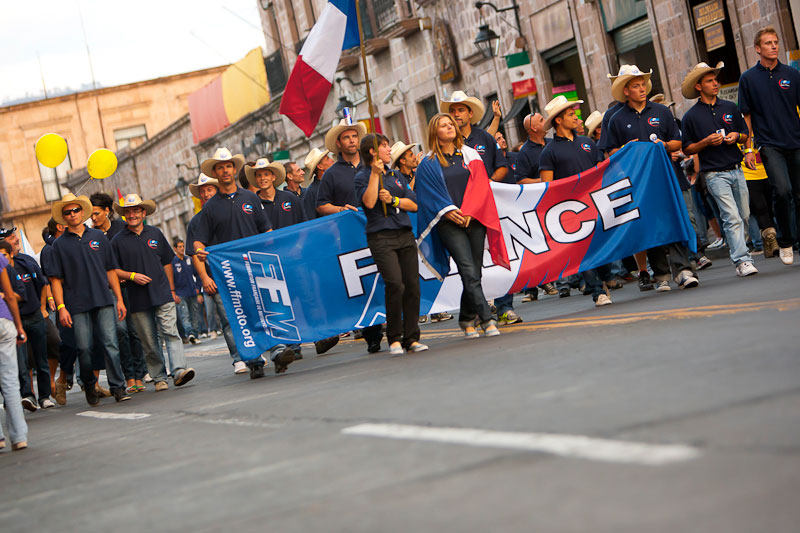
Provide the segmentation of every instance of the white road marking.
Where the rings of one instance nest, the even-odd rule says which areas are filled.
[[[701,454],[697,448],[684,445],[659,445],[636,442],[595,438],[579,435],[536,433],[508,432],[464,428],[434,427],[394,424],[361,424],[343,429],[342,434],[457,444],[472,446],[511,449],[548,453],[560,456],[608,462],[657,466],[695,459]]]
[[[96,411],[86,411],[77,413],[77,416],[83,416],[92,418],[103,419],[130,420],[137,420],[150,417],[151,415],[147,413],[115,413]]]

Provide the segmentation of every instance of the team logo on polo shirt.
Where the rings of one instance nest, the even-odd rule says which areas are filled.
[[[254,213],[253,212],[253,207],[251,204],[247,203],[246,203],[242,205],[242,209],[245,213],[250,214]]]
[[[787,79],[779,79],[778,84],[781,89],[788,90],[790,87],[791,82]]]
[[[100,242],[96,240],[93,240],[89,242],[89,247],[93,250],[99,250],[100,248]]]
[[[154,239],[149,239],[147,242],[148,247],[155,250],[158,246],[158,240]]]
[[[486,149],[486,147],[487,146],[478,144],[474,148],[477,152],[481,154],[485,153]]]
[[[395,178],[395,182],[397,186],[401,189],[403,189],[403,187],[399,179],[397,178]]]
[[[31,280],[31,276],[29,273],[25,273],[27,274],[22,275],[22,281],[26,283],[30,282]]]
[[[659,126],[660,124],[660,118],[658,117],[649,117],[647,121],[650,126],[655,127]]]
[[[729,113],[726,113],[725,115],[724,113],[722,118],[724,122],[728,124],[732,124],[733,120],[733,115]]]
[[[180,262],[175,265],[175,270],[179,273],[183,272],[182,271],[182,265]]]
[[[584,151],[589,152],[591,151],[591,146],[589,143],[585,143],[585,142],[581,144],[581,147]]]
[[[284,201],[281,206],[284,211],[291,211],[291,202],[289,201]]]

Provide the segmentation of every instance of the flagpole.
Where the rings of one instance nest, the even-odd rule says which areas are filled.
[[[355,0],[358,28],[359,32],[360,48],[364,78],[366,86],[366,94],[370,118],[370,129],[373,134],[376,134],[374,109],[371,94],[369,75],[367,68],[361,10],[360,9],[359,0]],[[374,141],[375,157],[378,157],[378,140],[376,135]],[[382,174],[379,178],[379,190],[384,189],[383,178]],[[384,217],[388,216],[386,204],[381,202]]]

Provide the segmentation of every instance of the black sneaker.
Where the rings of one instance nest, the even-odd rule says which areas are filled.
[[[558,290],[558,292],[559,298],[563,298],[571,296],[570,295],[570,288],[568,287],[563,287]]]
[[[339,343],[339,336],[337,335],[332,337],[331,337],[314,342],[316,352],[319,356],[325,353]]]
[[[381,345],[380,341],[375,343],[369,343],[368,346],[368,353],[371,353],[370,354],[379,352],[381,349]]]
[[[34,398],[26,397],[21,400],[22,407],[30,412],[34,412],[38,410],[38,406]]]
[[[116,389],[112,391],[113,398],[114,397],[116,402],[121,402],[130,400],[132,398],[125,391],[125,389]]]
[[[90,406],[94,407],[99,405],[100,400],[97,394],[94,385],[89,387],[84,387],[84,391],[87,402]]]
[[[287,370],[289,365],[295,360],[295,351],[291,348],[287,347],[281,352],[275,356],[272,360],[274,365],[275,373],[278,374],[283,373]]]
[[[646,291],[653,290],[654,288],[653,283],[651,277],[647,271],[640,271],[639,274],[638,284],[639,290],[643,292]]]
[[[256,379],[264,377],[264,364],[253,364],[248,366],[250,375],[250,379]]]

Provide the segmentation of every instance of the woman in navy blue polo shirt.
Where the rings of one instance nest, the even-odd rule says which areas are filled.
[[[387,339],[390,345],[390,352],[395,355],[401,355],[404,349],[410,352],[421,352],[429,348],[419,342],[420,332],[418,323],[420,296],[417,250],[408,211],[417,212],[416,197],[404,176],[399,172],[390,168],[391,150],[388,138],[380,134],[370,134],[361,139],[360,154],[363,165],[356,174],[354,180],[356,200],[363,208],[367,219],[366,230],[367,242],[378,270],[384,280],[387,327]]]

